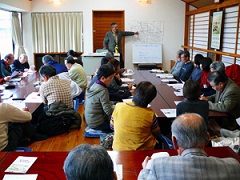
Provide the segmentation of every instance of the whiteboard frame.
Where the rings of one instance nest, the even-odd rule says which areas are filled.
[[[162,64],[162,44],[154,43],[149,43],[147,44],[132,44],[132,63],[135,64],[143,64],[141,63],[148,64],[154,64],[152,63],[158,64]]]

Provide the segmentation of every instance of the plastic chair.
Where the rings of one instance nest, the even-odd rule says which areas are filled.
[[[107,53],[109,51],[106,49],[96,49],[96,53]]]

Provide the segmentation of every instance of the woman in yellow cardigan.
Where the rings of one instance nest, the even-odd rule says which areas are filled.
[[[156,97],[157,91],[154,85],[147,81],[143,81],[137,85],[133,98],[133,102],[125,102],[116,104],[116,106],[112,115],[111,123],[111,127],[114,131],[113,149],[118,151],[125,150],[140,150],[153,149],[158,146],[156,139],[160,139],[160,129],[154,112],[151,108],[147,108],[148,104]]]

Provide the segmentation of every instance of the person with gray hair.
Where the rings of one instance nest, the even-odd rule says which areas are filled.
[[[113,163],[111,159],[111,158],[105,149],[101,146],[93,146],[86,144],[82,144],[70,151],[70,152],[65,160],[64,165],[64,171],[66,175],[67,180],[94,180],[112,180],[117,179],[115,172],[114,174]]]
[[[171,68],[171,73],[177,80],[180,76],[180,72],[181,68],[183,65],[184,64],[181,59],[181,54],[185,51],[181,50],[178,50],[176,54],[176,60],[174,65],[172,69]]]
[[[210,66],[210,70],[211,72],[218,71],[225,73],[225,66],[223,62],[219,61],[215,61],[211,63]]]
[[[179,116],[173,121],[172,128],[172,139],[174,146],[178,153],[178,156],[156,158],[151,161],[151,165],[147,167],[147,163],[151,159],[147,156],[142,164],[143,168],[140,173],[138,177],[139,180],[173,179],[179,179],[181,180],[188,179],[240,179],[240,174],[239,172],[240,166],[239,162],[235,159],[231,158],[225,158],[209,157],[204,150],[205,145],[208,144],[210,136],[208,134],[206,125],[203,119],[200,115],[192,113],[187,114],[183,114]]]
[[[29,67],[30,67],[28,61],[28,56],[25,54],[21,54],[19,57],[19,59],[14,60],[13,65],[12,63],[11,68],[12,72],[17,71],[22,71],[20,72],[28,71]]]
[[[50,55],[46,55],[42,57],[42,63],[45,65],[52,65],[56,70],[56,74],[58,74],[64,72],[68,72],[67,67],[63,64],[61,64],[54,60],[52,56]]]

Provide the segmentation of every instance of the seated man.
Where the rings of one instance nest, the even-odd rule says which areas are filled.
[[[113,163],[111,159],[111,158],[105,149],[101,146],[91,146],[87,144],[82,144],[71,150],[66,159],[64,163],[64,171],[66,175],[67,180],[112,180],[117,179],[115,172],[114,174]]]
[[[139,174],[138,179],[147,179],[151,180],[162,179],[211,179],[240,179],[240,174],[239,172],[240,166],[239,162],[235,159],[231,158],[225,158],[209,157],[204,150],[205,145],[208,144],[209,138],[209,134],[207,133],[207,129],[203,119],[200,115],[194,114],[184,114],[179,116],[173,121],[172,128],[172,139],[174,146],[178,153],[178,156],[166,157],[162,157],[153,159],[152,163],[149,169],[145,168],[150,158],[147,156],[142,164],[143,168]]]
[[[223,62],[219,61],[215,61],[211,63],[210,66],[210,71],[212,72],[217,71],[221,71],[219,72],[225,73],[225,66]]]
[[[56,77],[56,70],[53,66],[49,65],[44,65],[40,68],[39,72],[41,76],[42,78],[43,76],[44,81],[40,88],[40,95],[44,103],[45,104],[49,106],[50,105],[53,103],[57,102],[61,102],[60,101],[66,105],[70,108],[73,108],[72,98],[71,94],[70,83],[69,81],[60,79],[57,75]]]
[[[183,65],[180,71],[180,75],[178,79],[179,80],[184,81],[184,82],[190,78],[188,77],[190,77],[194,67],[193,63],[191,62],[189,58],[190,58],[190,55],[188,51],[184,51],[181,55],[181,59],[184,64]]]
[[[175,64],[174,65],[170,72],[171,72],[172,75],[177,79],[179,79],[181,67],[183,66],[183,63],[181,59],[181,55],[183,52],[183,50],[178,50],[180,51],[177,51]]]
[[[203,96],[200,98],[203,100],[208,100],[209,105],[209,109],[221,112],[224,112],[229,114],[228,125],[228,127],[224,127],[231,129],[231,130],[237,127],[236,121],[236,118],[240,117],[240,90],[238,86],[230,79],[223,73],[219,71],[215,71],[210,74],[208,78],[208,81],[214,90],[216,90],[216,94],[207,97]]]
[[[113,109],[111,103],[109,99],[109,94],[107,88],[111,83],[114,77],[114,73],[115,73],[113,68],[110,64],[106,64],[101,66],[98,70],[97,75],[98,80],[88,89],[87,90],[86,97],[84,115],[85,113],[85,119],[89,127],[98,130],[103,130],[101,131],[111,132],[110,125],[110,118],[113,111]]]
[[[1,128],[0,135],[0,151],[14,151],[21,141],[23,137],[24,132],[23,131],[24,127],[26,124],[26,122],[30,121],[32,118],[32,116],[30,112],[29,113],[27,107],[22,110],[21,110],[9,104],[5,103],[1,103],[1,95],[0,98],[0,130]]]
[[[25,54],[21,54],[19,57],[19,59],[14,60],[13,65],[12,63],[11,68],[12,72],[16,71],[20,71],[23,72],[28,70],[29,68],[28,60],[28,56]]]
[[[1,69],[3,77],[11,76],[12,72],[10,67],[11,63],[12,65],[14,60],[14,55],[10,53],[11,54],[7,54],[4,58],[4,59],[1,60]]]
[[[6,76],[5,78],[2,74],[2,71],[1,71],[0,72],[0,84],[4,84],[3,83],[10,80],[11,78],[11,76]],[[0,63],[0,71],[2,66],[2,63]]]
[[[70,127],[66,127],[71,129],[78,128],[81,126],[81,117],[78,112],[74,111],[72,98],[70,86],[70,81],[61,79],[56,75],[56,70],[53,66],[49,65],[44,65],[40,68],[39,72],[44,81],[40,87],[40,95],[43,101],[43,103],[47,105],[45,108],[46,113],[46,117],[45,118],[43,114],[43,117],[37,120],[42,123],[39,127],[40,132],[47,134],[50,136],[53,135],[61,134],[62,132],[63,131],[57,132],[57,127],[54,132],[55,133],[51,133],[45,129],[48,127],[43,128],[43,124],[47,124],[52,120],[56,119],[60,121],[63,120],[64,123],[68,122]],[[48,129],[52,129],[49,126]],[[48,121],[45,120],[48,119]],[[40,113],[39,116],[41,115]],[[64,120],[66,119],[67,121]]]
[[[56,70],[56,74],[58,74],[62,72],[68,72],[67,67],[63,64],[61,64],[56,61],[55,61],[51,55],[46,55],[42,57],[42,61],[44,65],[52,65]]]

